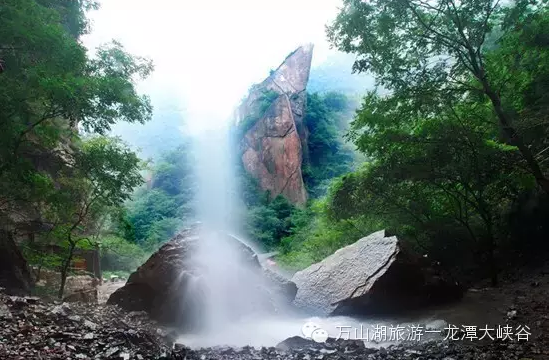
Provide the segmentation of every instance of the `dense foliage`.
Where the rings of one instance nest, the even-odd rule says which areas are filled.
[[[47,264],[57,266],[62,275],[60,297],[71,262],[76,247],[96,247],[105,216],[128,199],[134,188],[142,182],[140,159],[118,139],[104,136],[117,121],[144,123],[151,117],[152,109],[148,98],[137,93],[135,89],[135,80],[148,76],[152,69],[151,61],[127,54],[121,45],[116,42],[100,47],[94,56],[89,55],[77,38],[88,31],[86,11],[98,6],[92,1],[32,0],[7,0],[0,8],[0,16],[3,20],[0,36],[0,95],[3,101],[0,110],[1,131],[0,136],[0,221],[3,228],[13,229],[38,222],[42,223],[41,232],[26,245],[26,253],[39,254],[43,247],[56,246],[59,250],[52,261],[40,261],[40,265]]]
[[[328,29],[329,38],[339,49],[356,55],[355,71],[374,73],[378,84],[391,91],[383,97],[374,91],[367,94],[353,122],[348,137],[369,160],[357,171],[344,175],[332,184],[325,203],[319,204],[320,211],[311,222],[284,243],[282,260],[300,266],[316,261],[341,246],[356,241],[358,236],[343,238],[341,234],[323,236],[346,220],[360,229],[370,230],[373,224],[387,229],[461,275],[473,278],[487,276],[496,284],[498,271],[509,262],[517,263],[526,252],[534,262],[538,251],[547,254],[548,214],[548,11],[546,2],[517,2],[508,6],[484,0],[461,2],[437,1],[431,4],[414,0],[378,0],[370,2],[346,0],[336,20]],[[525,223],[512,219],[520,217]]]
[[[323,195],[330,180],[351,170],[354,160],[354,152],[350,149],[345,147],[343,140],[343,135],[352,116],[352,102],[342,93],[329,92],[324,94],[307,93],[307,108],[304,120],[308,132],[307,143],[307,152],[302,169],[304,180],[311,196],[316,197]]]
[[[153,165],[147,186],[137,190],[133,197],[133,200],[126,205],[126,211],[122,218],[121,224],[125,224],[132,230],[122,232],[122,236],[129,242],[138,244],[147,249],[154,249],[160,244],[168,240],[181,227],[193,221],[194,202],[195,198],[196,186],[190,155],[190,144],[186,143],[173,150],[162,155],[157,163]]]
[[[329,181],[333,178],[351,170],[354,164],[355,158],[353,151],[344,144],[343,135],[348,127],[353,111],[353,102],[342,93],[328,92],[324,94],[307,94],[307,106],[304,121],[308,134],[302,169],[304,180],[309,193],[310,197],[315,198],[324,194]],[[235,166],[240,185],[241,211],[244,224],[243,229],[244,235],[253,240],[266,250],[272,250],[281,246],[281,241],[293,235],[295,231],[303,226],[305,220],[311,214],[310,210],[297,208],[280,195],[272,199],[269,193],[262,193],[256,180],[246,173],[239,157]],[[269,105],[269,100],[263,100],[263,112]],[[237,134],[235,148],[238,149],[239,134]]]
[[[251,106],[250,114],[231,130],[236,139],[234,160],[239,183],[240,206],[234,210],[243,218],[243,234],[267,250],[280,250],[280,263],[295,269],[302,268],[383,227],[464,278],[488,277],[496,285],[499,271],[507,264],[548,253],[548,2],[520,0],[502,5],[492,0],[436,0],[429,3],[419,0],[346,0],[337,17],[326,29],[330,42],[338,49],[355,57],[353,71],[376,78],[377,90],[360,91],[363,81],[350,84],[330,72],[312,73],[304,120],[306,139],[302,172],[310,200],[305,208],[294,207],[283,197],[260,192],[257,182],[245,172],[238,151],[243,136],[268,111],[279,95],[273,91],[263,91]],[[117,122],[143,123],[152,117],[150,99],[137,93],[134,82],[152,72],[151,61],[128,54],[117,41],[99,48],[92,57],[78,39],[89,30],[85,12],[98,6],[94,1],[36,0],[6,0],[0,7],[0,96],[3,100],[0,109],[0,225],[11,231],[22,225],[42,224],[21,247],[30,264],[58,269],[63,274],[60,295],[77,249],[100,249],[103,269],[131,271],[180,228],[195,221],[197,184],[190,142],[175,134],[162,147],[147,152],[156,156],[148,168],[128,146],[116,137],[106,136]],[[181,115],[175,110],[165,120],[175,130]],[[337,91],[362,92],[361,105],[356,105],[354,94],[330,91],[331,83]],[[172,141],[182,144],[173,150]],[[57,252],[44,252],[54,246]]]
[[[246,116],[238,125],[236,136],[237,138],[241,138],[249,130],[259,121],[268,109],[279,96],[278,92],[271,90],[262,90],[251,106],[250,112]]]

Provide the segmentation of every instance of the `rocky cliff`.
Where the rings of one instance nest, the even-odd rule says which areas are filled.
[[[313,47],[312,43],[300,47],[287,56],[283,63],[261,83],[253,86],[248,95],[238,109],[237,116],[238,125],[245,130],[241,144],[243,165],[246,171],[258,180],[263,191],[269,191],[273,198],[281,194],[294,204],[300,205],[305,203],[307,199],[307,194],[303,180],[301,168],[307,145],[307,130],[303,122],[306,106],[306,88],[309,76]]]

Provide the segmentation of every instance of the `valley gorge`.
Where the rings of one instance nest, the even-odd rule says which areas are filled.
[[[326,0],[209,1],[7,0],[0,5],[0,270],[0,360],[90,360],[541,360],[549,357],[548,124],[548,4],[543,1],[496,3],[492,0],[421,3],[410,0]]]

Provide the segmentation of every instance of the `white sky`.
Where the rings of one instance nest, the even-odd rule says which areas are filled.
[[[155,106],[175,106],[185,110],[188,125],[194,124],[200,128],[225,121],[251,84],[260,81],[269,74],[269,70],[277,67],[287,54],[301,44],[307,42],[314,42],[314,65],[323,61],[329,52],[324,26],[336,16],[340,0],[216,0],[210,1],[190,0],[101,0],[101,10],[90,13],[93,26],[92,33],[83,39],[87,47],[91,49],[112,39],[120,41],[128,51],[134,54],[151,58],[155,65],[155,72],[149,79],[140,85],[140,90],[149,94]]]

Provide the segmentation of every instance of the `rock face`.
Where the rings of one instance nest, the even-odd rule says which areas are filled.
[[[199,330],[203,327],[206,316],[212,312],[210,305],[214,302],[217,310],[236,318],[255,312],[276,312],[278,306],[288,294],[281,294],[281,289],[288,290],[288,284],[280,283],[264,274],[256,255],[250,248],[229,235],[223,235],[223,240],[232,248],[233,256],[226,254],[227,247],[214,257],[216,264],[208,264],[201,260],[200,252],[205,250],[216,252],[220,244],[209,244],[205,247],[199,246],[202,241],[209,241],[197,228],[184,230],[164,245],[130,276],[126,284],[114,292],[108,299],[107,304],[116,304],[129,311],[145,311],[161,323],[175,326],[184,331]],[[212,272],[210,265],[216,266],[224,273]],[[295,290],[291,297],[285,300],[289,304],[292,300]]]
[[[382,230],[359,240],[355,243],[339,250],[325,259],[295,274],[292,280],[297,285],[298,290],[294,303],[299,307],[324,315],[344,315],[382,313],[393,313],[432,303],[459,298],[461,293],[458,284],[432,274],[411,254],[405,252],[396,237],[385,237],[385,231]]]
[[[297,293],[297,288],[296,284],[291,281],[283,276],[266,267],[263,267],[263,272],[264,276],[268,279],[271,285],[270,287],[275,294],[275,296],[281,296],[290,302],[293,301]]]
[[[304,204],[308,198],[302,176],[301,168],[304,154],[307,154],[307,129],[303,122],[306,106],[306,89],[311,64],[313,45],[309,44],[300,47],[290,54],[280,66],[267,78],[260,84],[253,86],[248,96],[238,109],[237,119],[239,123],[252,120],[253,124],[246,132],[242,141],[242,159],[244,167],[248,173],[258,179],[262,190],[269,191],[273,198],[281,194],[294,204]],[[263,109],[266,105],[266,94],[270,94],[267,109]]]
[[[0,230],[0,287],[5,288],[8,293],[21,295],[29,293],[33,285],[32,277],[26,261],[15,243],[12,232],[3,230]]]

